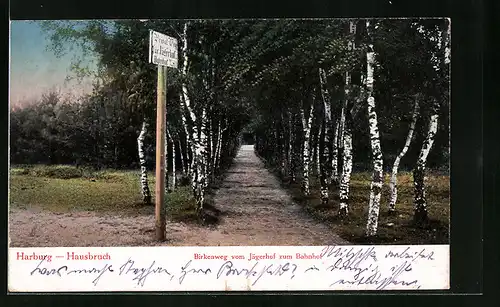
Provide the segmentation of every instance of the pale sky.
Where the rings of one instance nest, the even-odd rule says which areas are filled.
[[[70,72],[70,66],[72,58],[76,55],[78,51],[70,52],[61,58],[57,58],[52,51],[46,49],[49,43],[49,38],[42,32],[38,23],[31,21],[11,21],[10,42],[10,106],[16,106],[30,103],[52,88],[60,90],[62,94],[70,93],[75,94],[79,94],[91,90],[91,83],[88,79],[79,85],[76,81],[70,82],[65,82],[66,77]],[[92,56],[87,58],[90,63],[94,60]]]

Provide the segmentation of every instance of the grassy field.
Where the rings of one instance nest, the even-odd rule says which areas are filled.
[[[367,219],[371,179],[371,173],[353,173],[351,178],[349,210],[349,216],[340,220],[337,213],[339,203],[338,188],[332,187],[330,191],[330,201],[328,206],[321,205],[318,181],[314,176],[310,176],[312,185],[310,196],[304,197],[300,188],[300,183],[288,184],[282,184],[292,193],[294,201],[302,205],[305,210],[314,217],[327,223],[331,229],[345,239],[355,243],[418,244],[449,244],[450,192],[450,183],[449,176],[429,175],[426,180],[426,194],[428,202],[428,208],[430,221],[427,225],[420,227],[415,227],[412,222],[413,216],[413,181],[411,173],[400,173],[398,177],[398,201],[396,205],[396,214],[388,214],[388,204],[390,195],[389,184],[389,175],[386,175],[385,182],[382,192],[378,233],[376,237],[370,238],[368,243],[364,235]]]
[[[129,215],[154,214],[154,206],[143,206],[139,178],[139,171],[111,170],[97,172],[68,166],[20,166],[11,167],[10,176],[10,204],[12,208],[30,208],[34,207],[49,210],[53,212],[84,211]],[[430,223],[424,227],[417,228],[412,225],[413,207],[413,181],[410,173],[400,173],[398,181],[398,193],[397,214],[388,215],[387,205],[389,198],[388,184],[384,184],[380,213],[378,235],[368,243],[402,244],[444,244],[449,242],[450,191],[449,176],[429,175],[426,181]],[[317,179],[311,175],[311,195],[307,197],[303,196],[298,183],[291,185],[284,183],[283,187],[289,191],[296,202],[303,206],[304,210],[315,218],[324,222],[335,232],[345,239],[354,243],[367,243],[364,234],[366,223],[371,173],[353,173],[351,181],[350,196],[350,213],[347,218],[339,219],[336,214],[339,202],[337,189],[332,187],[330,194],[332,199],[327,207],[322,206],[320,202]],[[195,210],[195,203],[189,186],[180,186],[173,192],[166,194],[167,214],[173,221],[201,222]],[[212,190],[208,193],[205,207],[209,209],[213,207]],[[155,181],[153,173],[149,173],[149,178],[153,196]],[[217,222],[217,213],[214,220],[209,221],[210,225]]]
[[[10,171],[10,187],[9,196],[11,208],[30,208],[34,207],[49,210],[53,212],[86,211],[93,211],[101,213],[109,212],[127,215],[148,214],[154,214],[154,206],[145,206],[142,202],[142,195],[139,180],[139,171],[109,170],[99,172],[68,166],[59,165],[51,166],[25,166],[21,165],[12,167]],[[178,221],[191,221],[197,218],[194,201],[189,186],[180,186],[173,192],[166,194],[167,214],[171,219]],[[149,173],[149,181],[154,203],[154,194],[155,180],[153,173]]]

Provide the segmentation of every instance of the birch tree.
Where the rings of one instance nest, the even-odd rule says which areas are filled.
[[[438,115],[439,108],[439,104],[436,100],[433,104],[431,115],[429,122],[427,134],[420,151],[415,168],[413,171],[414,189],[414,198],[415,206],[414,221],[418,224],[422,224],[428,220],[427,203],[425,187],[425,168],[428,156],[434,142],[434,139],[437,132],[439,113]]]
[[[366,236],[374,236],[377,232],[381,193],[383,182],[383,162],[378,125],[377,114],[375,109],[374,86],[374,80],[375,76],[374,71],[376,58],[376,54],[371,40],[370,33],[372,29],[370,21],[366,21],[366,31],[367,29],[369,43],[366,55],[366,70],[367,68],[366,77],[367,100],[368,112],[369,126],[373,168],[372,179],[370,190],[370,196],[368,212],[368,220],[366,228]]]
[[[191,105],[191,101],[187,83],[188,77],[188,70],[190,64],[188,54],[188,30],[190,23],[185,21],[183,28],[183,32],[181,38],[182,42],[181,46],[182,62],[182,73],[183,77],[182,90],[182,103],[191,124],[190,142],[192,147],[191,176],[191,185],[196,202],[196,208],[197,212],[201,213],[203,209],[205,180],[205,170],[206,148],[206,139],[204,130],[206,120],[205,111],[203,108],[200,127],[198,126],[197,117]]]
[[[170,132],[168,128],[166,129],[167,133],[167,140],[166,144],[170,144],[172,156],[171,163],[172,179],[170,183],[170,191],[174,191],[176,187],[176,144],[175,140],[172,136],[174,135],[170,133]],[[168,148],[166,148],[165,151],[165,157],[168,157]],[[168,165],[168,163],[167,162],[165,165],[166,169]]]
[[[143,195],[143,203],[146,205],[152,205],[151,198],[151,193],[149,187],[147,172],[145,156],[144,151],[144,140],[147,130],[147,124],[144,120],[141,131],[137,139],[137,142],[139,158],[141,174],[140,179],[142,195]]]
[[[349,190],[350,186],[350,179],[352,171],[352,166],[353,156],[352,149],[353,151],[352,142],[352,131],[351,122],[346,114],[349,103],[351,80],[351,73],[348,69],[345,74],[344,100],[341,113],[340,124],[340,141],[342,153],[342,170],[340,182],[339,193],[340,198],[339,213],[340,216],[346,216],[348,213]],[[351,51],[355,49],[354,42],[354,36],[356,33],[356,23],[352,19],[349,23],[349,33],[351,37],[348,43],[348,51]]]
[[[397,178],[399,165],[402,159],[407,152],[413,139],[413,136],[418,116],[419,104],[418,99],[418,95],[415,95],[414,108],[413,107],[412,117],[407,136],[405,143],[401,151],[396,158],[393,165],[392,170],[390,181],[390,191],[389,212],[395,212],[397,200]]]
[[[322,156],[322,160],[320,172],[320,189],[322,204],[327,206],[329,199],[329,186],[331,177],[330,173],[331,159],[332,158],[331,151],[332,143],[330,139],[331,129],[331,102],[330,95],[327,88],[327,82],[325,70],[319,67],[319,76],[321,95],[323,103],[324,116],[321,131],[323,146],[320,147],[323,149]],[[318,144],[318,156],[321,156],[319,149],[320,146]]]
[[[310,158],[310,148],[309,144],[310,140],[310,135],[314,112],[313,113],[314,107],[314,94],[311,100],[313,100],[312,104],[309,108],[308,116],[306,118],[305,112],[303,107],[301,110],[301,115],[302,125],[304,132],[303,148],[302,155],[303,165],[302,174],[302,190],[304,195],[308,196],[310,193],[309,170]]]
[[[426,194],[425,181],[425,172],[428,155],[433,145],[438,128],[439,113],[441,106],[440,98],[435,87],[449,78],[445,74],[449,72],[448,66],[450,62],[450,50],[449,52],[451,24],[449,20],[445,20],[444,23],[437,25],[431,31],[420,25],[417,30],[422,33],[425,37],[436,44],[436,49],[431,54],[431,61],[436,72],[437,80],[434,80],[435,84],[429,86],[434,87],[432,92],[435,93],[431,98],[431,104],[430,117],[428,125],[428,130],[420,151],[413,174],[414,184],[414,221],[416,225],[420,225],[425,224],[428,220],[428,215]],[[444,97],[446,100],[448,97]]]
[[[338,120],[337,119],[334,132],[334,136],[332,144],[332,155],[331,162],[332,160],[331,170],[332,168],[331,182],[338,184],[339,182],[338,158],[338,142],[339,136],[340,130],[339,132],[340,121]]]

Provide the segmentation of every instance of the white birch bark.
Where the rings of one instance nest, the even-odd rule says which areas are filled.
[[[176,187],[176,143],[172,136],[170,136],[172,147],[172,159],[171,163],[172,167],[172,175],[171,190],[174,191]]]
[[[204,202],[204,194],[205,190],[208,185],[208,167],[209,153],[208,148],[207,127],[208,123],[206,110],[205,106],[202,111],[201,122],[201,128],[199,131],[199,150],[197,154],[199,153],[198,168],[199,175],[198,176],[198,184],[201,188],[199,190],[199,201],[202,209]]]
[[[190,136],[192,157],[190,166],[191,170],[191,184],[197,205],[197,211],[200,212],[203,208],[204,197],[203,190],[204,192],[203,182],[204,184],[203,171],[204,149],[201,143],[201,135],[205,135],[203,131],[198,131],[197,119],[196,115],[192,109],[190,103],[190,99],[186,82],[185,80],[182,84],[182,94],[183,106],[184,106],[192,124],[192,130]],[[182,72],[184,77],[187,76],[189,61],[187,53],[188,47],[187,36],[188,22],[186,22],[183,29],[182,46],[182,53],[183,59]]]
[[[342,107],[339,130],[340,129],[339,139],[341,151],[341,159],[342,171],[340,180],[339,193],[340,202],[339,209],[339,216],[346,216],[349,211],[348,207],[349,197],[350,179],[352,171],[352,163],[353,159],[352,150],[352,136],[351,123],[346,119],[348,110],[347,109],[350,92],[351,80],[351,71],[346,71],[345,76],[344,99]],[[356,34],[356,25],[354,21],[349,21],[349,34],[353,36]],[[350,39],[348,43],[348,50],[350,51],[354,50],[354,39]]]
[[[215,148],[214,144],[213,125],[212,127],[213,123],[212,117],[207,115],[208,119],[206,120],[207,124],[206,128],[207,142],[207,149],[206,147],[207,155],[206,162],[207,166],[206,167],[206,178],[207,182],[208,182],[213,179],[214,171],[214,152]]]
[[[383,160],[380,141],[380,136],[378,128],[378,124],[377,115],[375,107],[374,88],[374,70],[376,53],[370,38],[370,43],[366,54],[367,66],[366,79],[367,97],[369,126],[372,154],[373,171],[370,192],[370,196],[368,212],[368,219],[366,229],[366,236],[373,236],[377,233],[381,194],[383,183]],[[371,33],[370,22],[366,20],[366,26],[369,38]]]
[[[217,135],[215,144],[214,155],[214,174],[217,173],[218,169],[219,159],[219,149],[221,137],[221,130],[222,122],[220,119],[219,122],[217,130]]]
[[[327,77],[325,71],[321,68],[317,71],[319,72],[320,90],[324,108],[324,116],[319,135],[322,140],[323,146],[321,147],[322,151],[321,153],[319,143],[318,146],[318,166],[320,181],[320,196],[323,205],[327,205],[329,200],[329,186],[331,177],[330,174],[331,156],[332,158],[331,149],[331,141],[330,136],[331,132],[331,101],[329,92],[327,88]],[[319,157],[321,157],[321,167],[319,167]]]
[[[351,130],[349,126],[345,126],[344,133],[342,151],[343,160],[342,167],[342,175],[340,181],[339,194],[340,198],[339,213],[340,216],[345,216],[349,214],[348,203],[349,199],[350,179],[352,171],[352,162],[353,158],[352,151],[352,134]]]
[[[339,181],[338,160],[338,139],[340,122],[338,119],[337,122],[335,126],[334,137],[332,144],[332,173],[331,182],[333,182],[337,185]]]
[[[326,150],[325,138],[327,138],[326,133],[326,124],[322,124],[320,128],[318,135],[319,135],[318,142],[318,149],[318,157],[321,157],[321,162],[317,164],[319,165],[318,172],[319,172],[320,192],[320,197],[322,205],[325,206],[328,204],[329,198],[329,193],[328,176],[326,166],[329,162],[325,156],[320,154],[320,148],[323,148],[323,150]]]
[[[350,72],[346,72],[345,79],[345,87],[344,92],[345,98],[342,104],[341,112],[340,117],[339,124],[338,145],[339,151],[343,152],[344,141],[343,141],[345,126],[346,114],[345,114],[347,106],[347,98],[350,91],[349,90],[350,82],[351,78],[350,76]],[[340,158],[341,164],[343,160],[343,154],[341,154]]]
[[[327,176],[326,183],[329,184],[330,182],[330,169],[332,153],[331,152],[332,148],[331,139],[332,122],[331,113],[331,100],[329,92],[327,86],[327,78],[326,73],[323,68],[319,68],[319,73],[320,87],[324,108],[324,146],[322,155],[323,155],[324,164],[323,164],[325,176]]]
[[[451,20],[449,19],[447,19],[446,24],[447,24],[446,31],[446,35],[444,41],[445,41],[445,45],[444,52],[445,52],[444,59],[444,64],[446,65],[450,64],[451,60]]]
[[[178,144],[180,160],[181,160],[182,172],[183,175],[187,173],[185,163],[185,152],[183,149],[182,143],[180,137],[179,133],[178,136]]]
[[[302,108],[301,112],[302,126],[304,131],[303,152],[302,156],[303,158],[303,168],[302,189],[304,195],[308,196],[310,193],[309,172],[310,156],[310,150],[309,146],[310,138],[310,131],[312,123],[313,116],[314,102],[314,96],[313,99],[313,103],[310,107],[308,119],[305,118],[304,109]]]
[[[227,118],[225,122],[226,124],[226,126],[222,129],[219,130],[218,146],[217,153],[217,169],[220,169],[221,165],[220,165],[222,157],[222,153],[223,137],[224,133],[227,129]]]
[[[164,157],[165,177],[165,192],[168,193],[172,191],[171,188],[171,183],[168,172],[169,161],[168,160],[168,151],[169,145],[171,140],[169,130],[170,129],[166,128],[165,136],[164,151]]]
[[[187,122],[186,118],[185,109],[184,95],[185,94],[181,95],[181,118],[182,124],[186,138],[185,158],[185,163],[186,167],[185,172],[188,176],[192,176],[191,169],[191,163],[193,159],[191,158],[189,154],[192,147],[191,137],[190,136]],[[184,88],[183,91],[184,93]]]
[[[321,172],[321,168],[320,164],[321,162],[320,155],[321,157],[320,144],[320,140],[323,127],[323,124],[321,123],[318,129],[318,133],[316,138],[316,142],[314,151],[315,167],[316,174],[319,181],[320,181]]]
[[[425,185],[425,168],[428,155],[433,145],[438,126],[439,110],[439,106],[437,102],[433,105],[433,111],[429,123],[427,135],[424,141],[413,173],[414,185],[414,197],[415,209],[414,218],[416,223],[419,224],[424,222],[428,219]]]
[[[290,182],[295,182],[294,171],[293,162],[294,164],[293,158],[294,160],[293,143],[293,133],[292,118],[292,114],[289,110],[288,115],[288,144],[288,174],[290,178]]]
[[[422,146],[415,168],[413,171],[414,187],[414,222],[418,225],[422,224],[428,221],[428,216],[425,183],[425,169],[428,155],[433,145],[438,128],[438,124],[440,104],[436,97],[433,97],[433,101],[427,134]],[[446,20],[446,29],[442,29],[438,38],[438,49],[441,54],[433,54],[432,58],[436,60],[435,69],[437,73],[444,65],[449,65],[450,58],[449,60],[450,53],[446,51],[449,46],[450,35],[450,20]]]
[[[403,148],[396,158],[393,165],[392,170],[390,182],[390,191],[391,193],[389,205],[389,212],[394,212],[395,211],[398,193],[397,192],[397,178],[399,165],[401,160],[406,154],[408,150],[413,139],[413,136],[418,116],[418,112],[419,106],[418,97],[416,94],[414,108],[412,114],[412,119],[410,125],[408,134]]]
[[[141,131],[137,139],[138,149],[139,160],[141,172],[140,183],[141,181],[141,188],[143,196],[143,203],[147,205],[151,205],[151,193],[149,187],[147,173],[146,163],[144,149],[144,139],[147,132],[147,125],[146,121],[143,121]]]
[[[286,147],[286,139],[285,135],[284,118],[283,112],[282,111],[280,116],[281,118],[279,126],[280,127],[279,140],[280,168],[281,174],[281,178],[285,178],[287,172],[286,171],[286,152],[287,154]]]

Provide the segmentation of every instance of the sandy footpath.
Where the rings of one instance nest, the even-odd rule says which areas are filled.
[[[186,246],[251,246],[264,245],[271,246],[294,245],[298,246],[315,245],[348,244],[347,242],[331,232],[326,226],[306,216],[281,187],[278,181],[264,166],[262,162],[255,154],[252,146],[242,146],[224,182],[215,195],[215,207],[222,211],[220,224],[213,227],[205,227],[188,224],[167,222],[167,241],[160,244],[154,241],[154,216],[137,215],[136,217],[98,214],[93,212],[76,212],[60,214],[32,209],[11,209],[9,213],[9,234],[10,246],[15,247],[44,246],[140,246],[163,245]]]

